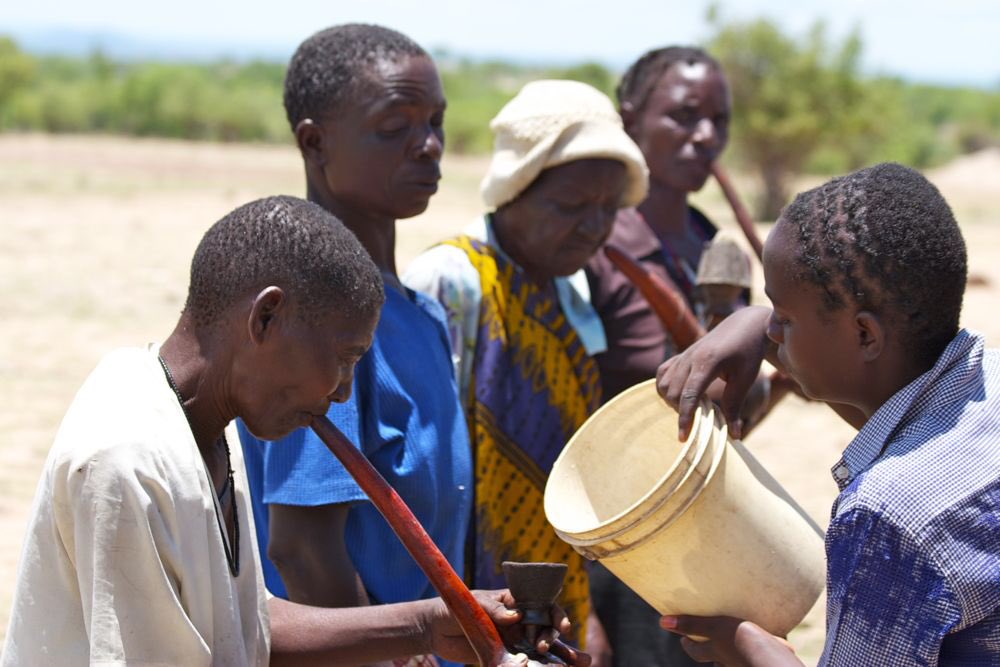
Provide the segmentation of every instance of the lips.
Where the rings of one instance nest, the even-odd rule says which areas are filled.
[[[407,183],[407,187],[426,193],[433,194],[438,190],[438,185],[436,181],[432,182],[415,182]]]
[[[436,189],[441,176],[440,169],[435,166],[434,168],[422,169],[409,174],[402,179],[407,185],[418,188],[429,189]]]
[[[688,160],[680,163],[683,168],[699,174],[700,175],[709,175],[710,169],[711,161],[701,160]]]
[[[304,411],[299,414],[301,425],[307,427],[311,424],[316,417],[321,416],[325,416],[328,410],[328,407],[327,409],[311,411]]]

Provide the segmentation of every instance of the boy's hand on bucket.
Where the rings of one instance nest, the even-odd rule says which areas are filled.
[[[793,648],[785,639],[772,635],[752,622],[725,616],[710,617],[682,616],[663,616],[659,622],[662,628],[683,636],[681,643],[685,651],[697,662],[716,663],[725,667],[782,667],[789,666],[802,667],[803,663],[795,656]]]
[[[720,404],[727,421],[729,432],[736,438],[742,437],[741,410],[747,394],[757,377],[760,365],[768,350],[769,344],[766,332],[771,310],[763,307],[747,307],[732,314],[706,335],[681,353],[670,358],[659,367],[657,375],[657,389],[664,400],[679,412],[679,435],[683,441],[688,437],[696,407],[711,383],[718,377],[726,382]]]

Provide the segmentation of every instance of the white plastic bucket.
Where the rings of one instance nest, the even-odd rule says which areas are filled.
[[[658,397],[653,380],[631,388],[604,406],[579,429],[552,467],[545,493],[545,513],[559,536],[588,558],[597,559],[662,614],[727,615],[750,620],[783,637],[803,619],[818,597],[825,580],[823,537],[818,527],[740,443],[729,439],[713,408],[706,403],[699,410],[687,443],[677,440],[677,414]]]

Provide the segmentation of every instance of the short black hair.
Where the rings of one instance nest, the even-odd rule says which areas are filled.
[[[287,117],[293,131],[301,120],[308,118],[319,120],[341,109],[345,101],[358,92],[366,81],[371,66],[379,62],[394,61],[405,56],[429,56],[425,50],[407,36],[385,27],[368,24],[343,24],[317,32],[302,43],[292,57],[286,72],[284,87],[284,103]]]
[[[799,277],[820,287],[827,312],[851,303],[860,308],[886,314],[899,324],[902,342],[923,364],[931,366],[957,332],[967,277],[967,256],[965,242],[951,209],[936,187],[917,171],[895,163],[883,163],[833,179],[823,185],[798,195],[783,211],[780,220],[794,226],[798,235],[797,258],[801,269]]]
[[[282,287],[294,302],[301,317],[312,323],[335,311],[349,318],[369,317],[377,313],[385,298],[380,271],[356,237],[334,216],[316,204],[290,196],[276,196],[257,200],[239,207],[214,224],[205,234],[195,252],[191,266],[189,290],[184,310],[200,328],[217,323],[226,310],[240,299],[272,285]]]
[[[701,48],[687,46],[670,46],[648,51],[629,67],[624,74],[616,89],[616,95],[619,106],[628,101],[635,111],[641,110],[657,82],[664,72],[679,61],[691,64],[704,63],[721,72],[721,68],[718,62]]]

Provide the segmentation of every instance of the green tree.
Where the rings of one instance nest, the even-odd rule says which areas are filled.
[[[715,30],[707,48],[720,61],[730,83],[733,99],[732,134],[737,153],[760,177],[764,193],[757,213],[765,219],[774,219],[787,202],[790,177],[803,169],[817,149],[834,138],[848,136],[857,140],[859,148],[874,140],[882,130],[867,111],[866,99],[869,91],[858,74],[861,41],[856,31],[838,46],[828,43],[823,23],[817,22],[804,38],[796,40],[782,33],[775,24],[765,19],[742,22],[722,23],[717,12],[709,17]]]
[[[16,43],[8,37],[0,36],[0,115],[2,115],[9,101],[17,94],[19,90],[25,88],[31,81],[35,72],[35,62],[30,56],[20,51]]]

